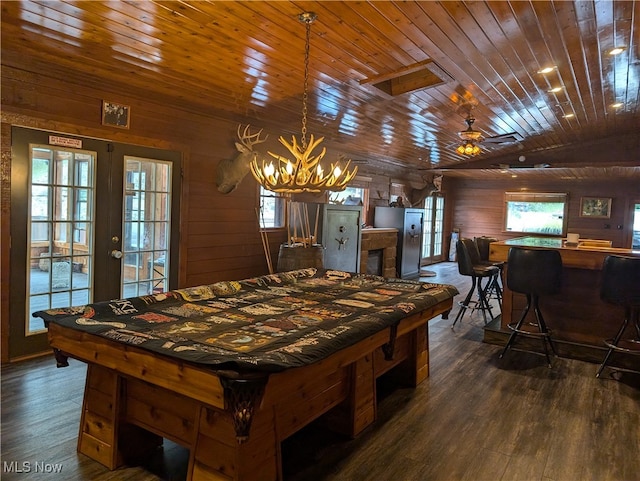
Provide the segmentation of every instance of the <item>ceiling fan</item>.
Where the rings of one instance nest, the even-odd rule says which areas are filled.
[[[473,123],[476,121],[469,111],[465,121],[468,126],[466,130],[460,131],[458,133],[459,138],[464,142],[482,143],[489,144],[500,144],[517,142],[523,139],[517,132],[513,132],[505,134],[502,134],[490,137],[486,137],[479,131],[473,129]]]

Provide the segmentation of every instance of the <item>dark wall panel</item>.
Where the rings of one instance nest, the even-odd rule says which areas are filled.
[[[582,238],[590,238],[611,240],[614,247],[630,247],[633,202],[640,200],[640,188],[636,179],[628,179],[604,181],[569,181],[555,180],[551,181],[533,180],[475,180],[474,179],[452,179],[451,186],[454,195],[449,205],[452,209],[452,227],[460,230],[461,236],[472,238],[476,236],[489,235],[502,240],[522,235],[503,231],[504,203],[504,193],[516,191],[541,192],[568,193],[568,231],[579,233]],[[606,197],[612,199],[611,217],[607,219],[580,217],[580,204],[582,197]]]

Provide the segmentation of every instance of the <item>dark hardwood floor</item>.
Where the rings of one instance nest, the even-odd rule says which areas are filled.
[[[468,314],[452,331],[451,326],[457,310],[456,306],[447,321],[439,317],[430,322],[431,376],[416,389],[388,385],[384,377],[379,383],[378,420],[355,440],[334,435],[320,420],[283,442],[283,467],[286,481],[482,481],[635,481],[640,479],[640,374],[606,371],[604,378],[595,379],[597,365],[554,357],[552,369],[547,368],[543,357],[515,351],[498,360],[500,347],[483,343],[483,322],[480,313]],[[126,467],[112,472],[75,451],[86,369],[84,364],[73,360],[68,368],[56,369],[53,357],[45,357],[2,367],[2,480],[185,480],[188,450],[169,442],[142,466]],[[423,280],[457,285],[463,297],[469,287],[467,279],[459,277],[454,262],[426,267],[438,275]]]

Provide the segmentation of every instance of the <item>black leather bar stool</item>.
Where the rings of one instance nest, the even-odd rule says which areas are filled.
[[[501,359],[513,344],[518,335],[541,338],[547,363],[551,368],[551,363],[547,346],[547,342],[555,354],[555,349],[551,341],[550,334],[539,306],[539,301],[541,297],[558,293],[561,287],[562,267],[562,260],[559,252],[555,250],[541,250],[518,248],[514,247],[509,250],[506,277],[507,287],[514,292],[525,294],[527,302],[520,319],[515,323],[511,323],[507,326],[512,330],[510,337],[500,356]],[[524,321],[531,307],[534,309],[536,323],[527,323],[536,327],[536,331],[524,328]]]
[[[500,308],[502,308],[502,288],[500,284],[502,277],[502,273],[504,266],[504,261],[489,261],[490,253],[490,243],[499,241],[497,238],[485,236],[475,237],[474,241],[477,247],[480,258],[480,262],[485,265],[490,265],[498,267],[499,271],[498,275],[493,278],[492,279],[487,287],[487,298],[495,298],[498,300]]]
[[[458,321],[462,319],[467,309],[477,309],[482,311],[485,324],[488,322],[487,317],[487,311],[491,320],[493,316],[490,305],[486,296],[486,287],[490,279],[498,275],[499,269],[494,266],[481,265],[473,262],[479,260],[479,256],[476,245],[472,239],[463,238],[458,240],[456,245],[457,251],[457,256],[458,270],[461,275],[471,277],[472,285],[464,300],[459,303],[460,309],[453,323],[452,329]],[[476,301],[470,300],[477,288],[478,300]],[[482,279],[487,279],[488,281],[484,288],[482,285]]]
[[[597,372],[596,377],[600,376],[614,351],[640,355],[640,258],[636,258],[617,256],[608,256],[604,259],[602,272],[600,296],[604,302],[623,307],[625,312],[623,321],[617,333],[613,339],[606,339],[604,342],[609,348],[604,359]],[[623,339],[622,337],[631,322],[635,327],[635,338]]]

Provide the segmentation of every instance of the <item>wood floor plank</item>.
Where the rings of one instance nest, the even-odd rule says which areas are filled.
[[[383,377],[378,384],[378,420],[354,440],[332,433],[320,419],[283,442],[284,481],[638,481],[640,470],[640,374],[622,373],[595,379],[596,365],[570,359],[554,358],[549,369],[543,357],[515,350],[499,360],[500,347],[482,342],[484,322],[480,313],[468,313],[453,331],[451,325],[458,309],[456,304],[448,319],[437,318],[429,324],[431,376],[415,389],[392,384]],[[86,366],[73,360],[69,367],[56,369],[53,356],[2,366],[2,430],[1,434],[2,480],[136,481],[185,480],[189,451],[168,441],[141,466],[126,466],[112,472],[77,452],[76,447]],[[424,280],[457,285],[463,298],[470,284],[466,278],[459,277],[455,263],[444,263],[428,267],[438,275]],[[62,473],[39,473],[37,478],[9,469],[24,462],[62,465]]]

